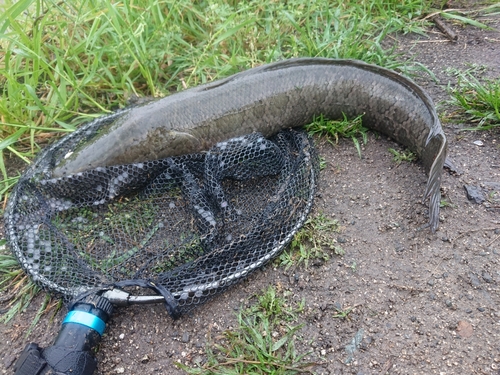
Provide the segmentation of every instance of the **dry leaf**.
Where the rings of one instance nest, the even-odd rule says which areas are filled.
[[[465,338],[472,336],[473,332],[473,328],[471,324],[465,321],[459,321],[457,327],[457,333],[460,337]]]

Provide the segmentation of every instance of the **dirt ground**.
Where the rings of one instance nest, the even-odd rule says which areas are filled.
[[[319,364],[312,370],[317,374],[500,374],[500,136],[498,132],[458,132],[464,124],[445,122],[444,128],[449,140],[449,155],[462,173],[458,175],[443,172],[442,196],[451,205],[442,209],[440,227],[437,233],[419,229],[426,221],[427,207],[421,201],[427,177],[419,163],[403,163],[397,166],[387,148],[402,149],[391,140],[371,134],[360,159],[351,141],[343,140],[336,146],[319,141],[319,151],[328,163],[321,175],[320,187],[314,210],[341,221],[342,231],[338,236],[345,253],[343,257],[333,256],[327,262],[289,270],[271,264],[242,283],[178,320],[172,321],[163,306],[133,307],[117,309],[98,352],[99,374],[184,374],[173,363],[178,361],[191,365],[205,360],[204,349],[210,332],[212,337],[236,326],[235,312],[249,302],[248,298],[272,285],[289,292],[293,301],[305,300],[307,306],[297,322],[306,324],[297,335],[299,352],[311,351],[306,360]],[[455,79],[443,71],[450,67],[465,69],[472,63],[486,65],[486,77],[500,78],[500,32],[452,25],[459,37],[456,43],[449,42],[438,30],[430,30],[427,38],[412,35],[399,37],[397,44],[404,58],[412,57],[435,73],[438,83],[423,74],[417,80],[433,97],[441,114],[453,112],[453,108],[440,102],[448,97],[446,86]],[[34,341],[45,347],[51,344],[65,312],[60,312],[53,320],[45,316],[27,339],[25,333],[39,305],[40,300],[9,324],[0,326],[0,373],[10,374],[16,358],[27,342]],[[480,205],[469,201],[463,185],[477,186],[485,192],[488,199]],[[354,308],[347,319],[334,318],[335,306]],[[346,349],[357,334],[362,340],[351,357]],[[499,15],[483,20],[500,30]],[[472,142],[482,140],[482,147]]]

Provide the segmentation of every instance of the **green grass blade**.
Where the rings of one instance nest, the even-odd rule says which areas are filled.
[[[465,24],[468,24],[477,27],[481,29],[492,29],[492,28],[485,24],[475,20],[467,17],[461,16],[457,14],[446,12],[441,12],[440,15],[444,18],[453,20],[457,20]]]
[[[6,9],[3,15],[0,15],[0,36],[3,35],[16,19],[18,17],[24,13],[31,5],[35,0],[18,0],[13,5]]]

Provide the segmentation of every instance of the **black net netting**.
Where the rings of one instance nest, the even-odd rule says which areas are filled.
[[[268,140],[257,133],[219,143],[207,152],[133,164],[98,168],[61,178],[52,178],[51,170],[68,152],[95,130],[90,124],[45,151],[22,177],[11,195],[6,212],[6,231],[11,248],[25,271],[43,288],[61,296],[68,302],[80,296],[118,287],[153,285],[166,299],[171,312],[183,313],[245,277],[277,256],[291,240],[304,223],[311,208],[318,175],[318,162],[311,140],[304,132],[285,130]]]

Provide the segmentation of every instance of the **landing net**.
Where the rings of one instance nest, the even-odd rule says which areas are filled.
[[[219,143],[207,152],[125,165],[98,168],[61,178],[52,178],[51,171],[76,145],[98,130],[101,121],[88,124],[43,152],[19,181],[10,197],[5,217],[7,238],[11,248],[26,273],[44,289],[62,296],[67,303],[89,294],[134,286],[147,286],[164,296],[171,314],[178,316],[239,281],[278,256],[304,223],[312,205],[318,176],[318,161],[312,142],[305,133],[292,130],[283,131],[269,140],[256,133]]]

